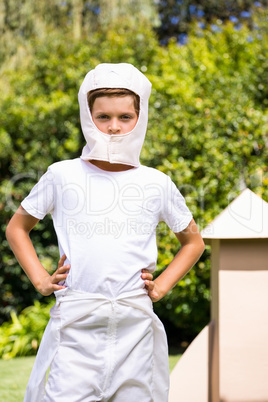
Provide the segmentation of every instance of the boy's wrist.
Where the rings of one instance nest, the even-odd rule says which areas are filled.
[[[167,289],[165,285],[161,279],[160,276],[153,282],[155,282],[155,286],[158,294],[159,295],[159,299],[161,299],[168,293],[170,289]]]
[[[46,295],[47,287],[45,284],[50,277],[50,275],[46,272],[47,273],[43,275],[40,277],[34,279],[36,280],[32,280],[33,285],[37,291],[43,295]]]
[[[153,302],[156,302],[162,299],[166,295],[168,291],[164,290],[166,289],[161,286],[161,281],[157,281],[158,277],[154,282],[154,289],[151,296]]]

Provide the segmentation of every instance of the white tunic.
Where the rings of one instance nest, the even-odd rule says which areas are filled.
[[[22,203],[23,208],[38,219],[42,219],[47,213],[51,213],[59,244],[60,254],[65,254],[71,267],[66,283],[67,289],[56,292],[57,302],[52,312],[52,317],[44,335],[25,395],[25,402],[64,402],[84,401],[137,402],[168,402],[168,359],[166,337],[161,323],[153,312],[151,302],[144,288],[144,282],[141,278],[141,269],[146,268],[153,272],[156,266],[157,253],[155,229],[159,221],[164,220],[174,232],[179,232],[187,227],[192,218],[183,198],[168,176],[156,170],[142,166],[121,172],[106,172],[81,159],[54,163]],[[51,363],[51,367],[44,400],[45,372]]]
[[[180,232],[188,226],[192,216],[186,205],[183,197],[167,175],[154,169],[143,166],[126,171],[118,172],[106,172],[81,159],[74,159],[53,164],[22,203],[23,208],[30,214],[39,219],[43,218],[46,214],[51,213],[59,244],[60,256],[64,253],[67,257],[66,264],[71,264],[71,269],[65,285],[72,289],[90,293],[99,293],[109,298],[117,297],[123,292],[128,292],[143,288],[144,283],[141,277],[141,270],[146,267],[151,273],[155,270],[157,258],[156,233],[155,229],[160,220],[165,221],[174,232]]]

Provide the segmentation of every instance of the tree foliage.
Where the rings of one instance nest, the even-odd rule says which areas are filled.
[[[0,65],[8,58],[17,53],[18,48],[25,48],[25,45],[34,38],[46,40],[55,30],[67,35],[73,40],[79,40],[83,37],[90,36],[103,28],[113,29],[119,20],[124,24],[124,20],[140,25],[140,19],[147,25],[157,25],[159,20],[157,10],[153,0],[67,0],[63,1],[55,0],[38,0],[38,2],[30,0],[21,0],[19,8],[16,0],[0,0]]]
[[[243,188],[248,187],[268,201],[268,168],[267,170],[268,150],[267,78],[267,49],[266,34],[259,36],[258,32],[253,33],[246,27],[237,32],[231,23],[223,27],[220,32],[198,30],[194,26],[187,45],[179,47],[176,40],[172,40],[167,47],[160,47],[154,64],[148,75],[153,84],[150,123],[146,146],[143,151],[147,164],[152,165],[170,175],[185,196],[188,204],[200,228],[204,228],[209,221],[216,217]],[[208,310],[209,290],[209,264],[207,251],[197,265],[158,306],[158,311],[164,322],[170,311],[169,320],[189,335],[194,328],[198,333],[209,314]],[[166,236],[160,237],[159,270],[166,266],[173,256],[174,248],[167,250],[170,235],[168,231]]]
[[[160,46],[152,29],[142,19],[138,24],[132,19],[114,22],[113,30],[108,26],[80,40],[69,34],[56,30],[44,39],[35,37],[29,41],[25,58],[4,65],[0,78],[1,97],[0,136],[1,173],[0,200],[0,225],[3,233],[8,221],[21,201],[48,166],[55,161],[72,158],[79,155],[84,142],[80,129],[77,96],[78,89],[86,72],[101,62],[128,62],[133,64],[147,75],[153,85],[150,106],[148,133],[142,153],[142,163],[157,168],[171,176],[183,194],[201,230],[212,219],[246,186],[268,201],[267,138],[268,121],[267,110],[268,97],[267,90],[268,65],[267,60],[267,31],[263,22],[267,16],[260,15],[258,31],[251,31],[245,26],[238,32],[232,22],[220,26],[221,30],[202,29],[196,25],[192,26],[186,46],[179,46],[176,40],[171,40],[166,47]],[[167,327],[180,329],[180,338],[191,338],[208,322],[210,297],[209,284],[209,249],[195,267],[155,308]],[[1,316],[6,319],[10,310],[15,309],[19,312],[39,297],[18,265],[5,240],[1,244],[0,278]],[[39,223],[32,233],[32,238],[42,263],[50,271],[56,267],[58,258],[55,235],[49,217]],[[160,225],[158,232],[159,255],[157,273],[161,272],[171,260],[178,247],[175,238],[165,225]]]
[[[256,8],[266,8],[268,5],[268,1],[266,0],[257,1],[253,0],[231,0],[227,1],[223,0],[209,0],[205,1],[201,0],[158,0],[158,8],[160,23],[157,30],[160,39],[164,44],[172,37],[176,38],[181,44],[185,41],[188,33],[191,28],[191,24],[197,21],[204,27],[212,24],[212,28],[216,20],[222,22],[230,21],[234,22],[238,30],[242,24],[247,24],[250,28],[254,27],[253,15]]]

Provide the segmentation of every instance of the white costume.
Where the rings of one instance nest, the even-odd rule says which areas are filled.
[[[141,270],[146,267],[151,273],[155,270],[157,255],[155,230],[159,221],[164,220],[174,232],[180,232],[188,226],[192,218],[182,196],[168,176],[159,171],[139,165],[139,155],[146,129],[150,84],[143,74],[130,65],[105,65],[99,66],[87,75],[79,91],[82,128],[87,142],[81,158],[53,164],[22,203],[23,208],[38,219],[42,219],[47,213],[51,213],[59,244],[60,254],[66,254],[67,261],[72,267],[65,283],[66,289],[56,292],[56,303],[51,313],[51,318],[44,335],[28,385],[24,401],[29,402],[43,401],[48,402],[98,402],[168,402],[168,358],[166,338],[162,324],[154,313],[141,276]],[[102,87],[120,87],[130,89],[140,96],[140,113],[138,121],[131,133],[110,136],[100,132],[93,123],[86,101],[87,91]],[[87,159],[96,159],[131,165],[133,169],[117,172],[104,171],[91,164]],[[50,372],[45,390],[45,374],[51,364]]]

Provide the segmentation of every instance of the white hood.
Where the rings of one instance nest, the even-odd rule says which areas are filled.
[[[148,118],[148,102],[151,90],[151,82],[137,69],[133,65],[125,63],[119,64],[100,64],[95,69],[88,72],[79,90],[78,97],[80,108],[80,118],[83,133],[87,143],[82,152],[81,158],[85,160],[99,160],[128,165],[136,167],[140,166],[139,157],[146,133]],[[100,131],[93,122],[89,107],[87,101],[87,92],[100,88],[125,88],[139,95],[140,99],[140,111],[138,120],[134,128],[131,132],[124,134],[106,134]]]

